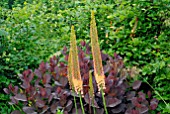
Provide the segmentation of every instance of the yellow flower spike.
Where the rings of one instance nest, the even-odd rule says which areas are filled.
[[[79,92],[81,92],[82,95],[83,91],[83,85],[82,87],[83,83],[81,78],[80,69],[78,57],[78,51],[76,43],[76,37],[74,27],[73,25],[71,28],[71,36],[70,40],[71,54],[71,61],[70,59],[71,63],[71,67],[72,77],[72,81],[74,88],[74,89],[78,95]]]
[[[94,72],[95,78],[98,86],[99,92],[101,89],[105,89],[105,78],[103,69],[102,62],[101,54],[98,40],[98,36],[96,24],[95,20],[94,11],[91,12],[91,16],[90,31],[91,42],[92,50],[93,59],[94,67]]]

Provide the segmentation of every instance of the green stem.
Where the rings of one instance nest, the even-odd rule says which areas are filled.
[[[103,99],[104,109],[106,114],[108,114],[107,108],[106,107],[106,102],[104,96],[104,92],[102,87],[101,87],[102,99]]]
[[[74,96],[73,94],[74,99],[74,103],[76,112],[76,114],[78,114],[78,111],[76,101],[75,94]],[[74,90],[71,92],[74,94]]]
[[[166,102],[158,92],[158,91],[155,90],[152,86],[153,85],[149,85],[151,84],[144,78],[140,76],[150,87],[154,90],[155,94],[157,94],[165,104],[167,107],[168,105]]]
[[[14,105],[12,105],[13,110],[15,110]]]
[[[82,101],[81,93],[79,92],[80,99],[80,103],[82,111],[83,114],[85,114],[84,109],[84,107]]]
[[[22,112],[22,109],[18,106],[15,104],[14,105],[18,110]]]

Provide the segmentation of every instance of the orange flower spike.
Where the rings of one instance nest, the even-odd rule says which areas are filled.
[[[98,40],[98,36],[96,24],[95,20],[94,11],[91,12],[91,16],[90,31],[91,42],[92,50],[93,59],[94,67],[94,72],[95,78],[98,86],[99,92],[102,88],[105,89],[105,78],[103,69],[102,62],[101,54]]]
[[[70,41],[71,47],[71,65],[72,69],[71,67],[72,73],[72,80],[74,88],[74,89],[77,93],[80,92],[81,92],[82,95],[83,89],[83,85],[82,87],[83,83],[81,78],[80,69],[78,57],[78,51],[76,43],[76,37],[74,27],[73,25],[71,28],[71,37]]]

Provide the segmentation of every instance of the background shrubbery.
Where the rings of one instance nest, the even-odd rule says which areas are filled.
[[[84,39],[89,39],[89,32],[90,12],[93,8],[96,12],[96,18],[101,48],[107,53],[111,55],[116,52],[124,58],[124,61],[127,66],[136,66],[140,71],[140,77],[142,77],[149,82],[168,104],[170,102],[169,93],[170,69],[170,50],[169,52],[170,44],[170,31],[169,33],[170,25],[170,2],[166,0],[159,1],[153,0],[144,1],[140,0],[121,0],[108,1],[98,0],[91,2],[88,0],[81,2],[79,1],[71,2],[71,0],[35,0],[34,2],[30,0],[2,0],[0,3],[1,7],[0,8],[0,61],[0,87],[1,89],[7,86],[10,82],[15,83],[20,83],[17,79],[17,74],[21,73],[24,70],[29,68],[33,69],[36,68],[41,61],[45,61],[52,55],[59,51],[63,46],[68,44],[69,42],[70,25],[74,24],[77,32],[77,37],[79,40]],[[1,92],[0,97],[1,102],[0,105],[2,112],[6,112],[8,110],[7,101],[8,97]],[[164,102],[160,102],[158,110],[168,113],[168,107],[166,110]],[[132,29],[133,29],[136,21],[137,25],[136,29],[132,34]],[[159,100],[160,98],[156,93],[155,95]]]

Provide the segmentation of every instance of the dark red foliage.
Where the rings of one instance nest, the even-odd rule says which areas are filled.
[[[59,59],[55,56],[50,59],[49,63],[41,62],[38,69],[36,69],[33,71],[29,69],[25,71],[19,76],[22,82],[20,89],[16,86],[9,85],[8,88],[4,88],[4,92],[7,94],[12,94],[11,98],[10,104],[18,104],[18,102],[23,102],[23,108],[22,106],[23,111],[27,114],[55,114],[58,109],[63,110],[64,114],[74,114],[75,110],[73,96],[75,96],[77,104],[78,112],[79,114],[83,113],[80,107],[79,96],[75,93],[71,92],[68,82],[67,75],[67,68],[68,54],[68,50],[65,46],[62,52],[64,56],[65,61],[60,62]],[[101,56],[102,56],[104,71],[106,77],[105,79],[106,89],[104,90],[105,94],[106,104],[109,114],[148,114],[151,110],[155,110],[158,104],[158,100],[151,97],[151,91],[148,91],[147,94],[144,93],[139,90],[142,82],[138,80],[130,84],[128,80],[129,76],[129,72],[125,68],[121,57],[115,53],[113,59],[111,56],[102,53]],[[93,65],[92,60],[89,55],[91,52],[90,46],[86,42],[82,41],[80,47],[78,48],[79,52],[79,61],[82,79],[83,81],[83,89],[84,95],[83,100],[85,112],[87,114],[92,112],[92,105],[96,110],[96,114],[104,114],[103,103],[101,93],[99,93],[97,89],[97,85],[93,74],[94,99],[93,101],[89,96],[89,70],[93,71]],[[19,111],[14,111],[13,114],[19,114]]]

